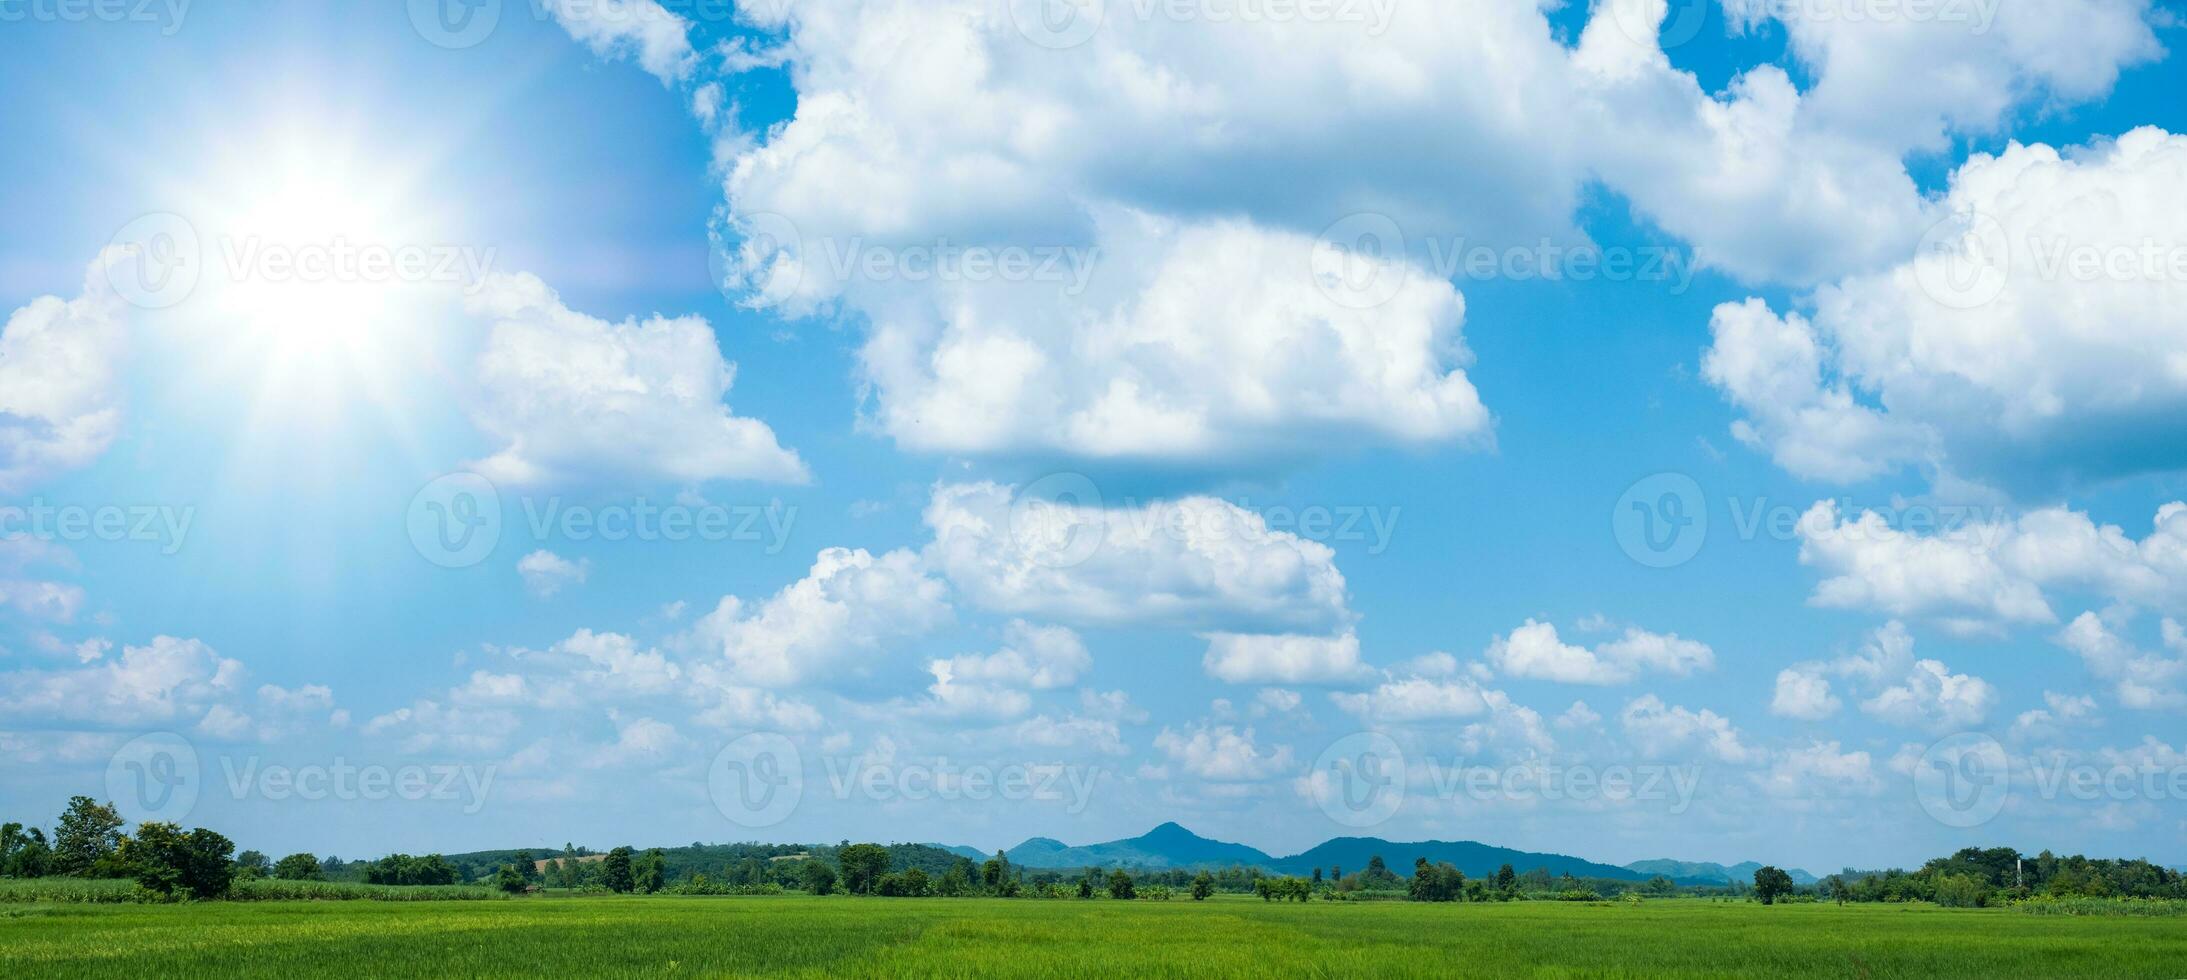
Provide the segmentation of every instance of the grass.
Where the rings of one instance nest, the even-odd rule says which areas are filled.
[[[363,883],[263,879],[235,882],[226,900],[242,902],[356,900],[395,901],[500,900],[509,897],[496,889],[476,885],[416,886],[371,885]],[[41,878],[37,879],[0,879],[0,906],[23,903],[100,904],[173,902],[177,899],[146,890],[130,879]]]
[[[975,977],[998,976],[1508,976],[2121,977],[2176,977],[2187,958],[2187,928],[2169,918],[2033,916],[2002,910],[1948,910],[1922,906],[1779,906],[1682,901],[1618,905],[1551,902],[1472,905],[1389,903],[1269,904],[1243,897],[1163,902],[850,899],[790,897],[593,897],[457,903],[303,902],[0,906],[0,960],[10,977],[301,977],[334,974],[381,976],[742,976]]]

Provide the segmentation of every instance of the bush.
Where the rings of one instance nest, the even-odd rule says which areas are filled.
[[[236,875],[236,868],[231,862],[234,844],[215,831],[199,828],[184,833],[176,823],[146,822],[139,826],[137,834],[123,842],[122,856],[135,873],[137,882],[147,889],[164,894],[186,893],[189,897],[201,899],[217,898],[228,891]]]

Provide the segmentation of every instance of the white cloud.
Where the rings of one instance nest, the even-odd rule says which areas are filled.
[[[1706,374],[1746,416],[1734,431],[1799,476],[1845,482],[1866,479],[1910,462],[1926,463],[1945,477],[2044,490],[2139,472],[2176,470],[2187,463],[2187,358],[2179,344],[2175,311],[2187,304],[2187,257],[2177,233],[2187,194],[2187,138],[2145,128],[2085,149],[2013,145],[2000,155],[1974,154],[1954,173],[1941,209],[1952,216],[1914,257],[1891,269],[1845,279],[1810,296],[1813,317],[1778,316],[1758,300],[1718,307]]]
[[[1710,710],[1693,711],[1680,706],[1669,705],[1651,693],[1629,701],[1619,716],[1623,731],[1643,753],[1652,757],[1662,757],[1695,742],[1720,761],[1735,764],[1758,763],[1765,755],[1760,750],[1747,747],[1738,731],[1728,719]]]
[[[1042,626],[1015,619],[1005,627],[1003,648],[990,655],[965,655],[939,662],[950,664],[953,676],[964,682],[998,684],[1041,690],[1055,689],[1076,684],[1079,674],[1091,667],[1091,657],[1079,635],[1066,627]]]
[[[45,295],[12,312],[0,330],[0,492],[18,491],[55,474],[85,466],[102,454],[119,433],[123,414],[119,362],[126,344],[125,304],[115,292],[106,271],[109,265],[130,260],[117,248],[110,248],[86,271],[82,293],[72,301]]]
[[[519,559],[517,569],[529,593],[539,598],[550,598],[567,586],[584,584],[590,572],[590,560],[571,561],[542,548]]]
[[[1339,708],[1365,719],[1394,722],[1471,718],[1489,711],[1488,693],[1470,680],[1439,681],[1423,678],[1404,678],[1387,681],[1364,693],[1334,693],[1330,698]]]
[[[898,550],[877,557],[863,550],[833,548],[821,551],[807,576],[756,604],[729,595],[695,625],[689,637],[697,647],[720,653],[719,676],[701,674],[720,686],[783,687],[822,681],[850,654],[877,650],[886,639],[923,634],[947,622],[952,615],[943,583],[929,576],[914,553]]]
[[[2019,715],[2012,726],[2011,733],[2015,739],[2026,739],[2052,737],[2062,734],[2066,729],[2094,724],[2098,720],[2097,705],[2093,698],[2083,695],[2068,695],[2046,690],[2043,695],[2046,707],[2026,711]]]
[[[671,84],[688,77],[697,60],[688,37],[689,24],[653,0],[542,0],[543,6],[573,38],[586,44],[597,55],[604,58],[633,57],[643,69]]]
[[[361,729],[366,736],[393,738],[404,753],[451,752],[470,755],[487,755],[501,753],[509,738],[522,726],[519,717],[508,709],[465,707],[421,699],[408,706],[371,718]]]
[[[1937,731],[1966,730],[1979,725],[1998,698],[1995,688],[1979,677],[1965,674],[1952,674],[1940,661],[1925,659],[1914,663],[1897,683],[1887,687],[1862,703],[1861,710],[1891,723],[1909,727],[1922,727]]]
[[[1278,775],[1292,766],[1292,754],[1288,745],[1266,750],[1256,743],[1253,729],[1238,730],[1228,725],[1208,726],[1188,726],[1182,734],[1164,727],[1153,744],[1184,772],[1201,779],[1225,782],[1252,782]]]
[[[482,396],[473,417],[482,430],[508,442],[497,454],[477,464],[479,472],[503,484],[527,485],[599,472],[656,477],[695,483],[728,478],[803,483],[810,477],[798,455],[781,447],[767,424],[732,414],[722,402],[734,379],[735,366],[723,360],[711,327],[700,317],[632,319],[616,324],[572,311],[536,276],[495,274],[466,302],[471,311],[494,322],[478,367]]]
[[[118,725],[200,720],[216,705],[229,704],[239,694],[246,672],[239,661],[222,657],[200,640],[159,636],[143,646],[125,646],[119,658],[103,658],[78,668],[46,671],[26,670],[0,675],[0,708],[13,718],[40,717],[63,721]]]
[[[593,748],[582,755],[580,764],[587,768],[658,768],[690,748],[691,743],[676,731],[672,725],[650,718],[639,718],[618,726],[615,742]]]
[[[1786,799],[1809,798],[1847,793],[1874,794],[1882,790],[1882,782],[1875,774],[1870,753],[1863,751],[1843,751],[1839,742],[1814,740],[1808,746],[1781,751],[1766,771],[1755,774],[1756,781],[1769,796]]]
[[[1777,716],[1810,721],[1818,721],[1834,715],[1843,703],[1835,696],[1821,664],[1801,664],[1780,671],[1776,679],[1771,712]]]
[[[1348,632],[1333,637],[1218,633],[1204,635],[1209,644],[1202,663],[1208,675],[1232,684],[1302,684],[1339,682],[1359,677],[1365,669],[1359,659],[1360,649],[1356,635]]]
[[[937,485],[924,517],[935,538],[924,555],[970,602],[992,611],[1095,626],[1141,625],[1242,632],[1334,632],[1350,624],[1345,583],[1328,546],[1269,528],[1259,515],[1214,498],[1196,497],[1124,508],[1101,508],[1078,503],[1017,498],[1013,487],[980,483]]]
[[[1554,625],[1529,619],[1525,625],[1492,641],[1485,654],[1488,664],[1505,675],[1567,683],[1605,685],[1628,683],[1649,670],[1681,677],[1714,667],[1714,652],[1705,644],[1680,638],[1675,634],[1657,634],[1629,627],[1620,639],[1590,649],[1562,642]]]
[[[1582,700],[1577,700],[1555,719],[1556,726],[1563,729],[1576,730],[1592,728],[1601,722],[1602,716]]]
[[[2141,650],[2118,632],[2129,618],[2123,614],[2115,614],[2116,623],[2107,623],[2104,617],[2084,612],[2057,634],[2056,641],[2082,658],[2091,674],[2114,685],[2114,692],[2120,704],[2133,710],[2176,709],[2187,706],[2187,654],[2169,657]]]
[[[1816,605],[1876,610],[1895,616],[1931,615],[1958,632],[1988,631],[2007,624],[2039,624],[2057,621],[2044,589],[2070,587],[2093,591],[2113,600],[2171,608],[2187,603],[2187,504],[2171,502],[2158,509],[2153,532],[2137,542],[2115,525],[2097,525],[2084,514],[2057,508],[2032,511],[2011,522],[1966,522],[1926,535],[1896,529],[1872,511],[1850,520],[1841,517],[1834,501],[1816,503],[1800,520],[1801,561],[1826,573],[1812,597]]]

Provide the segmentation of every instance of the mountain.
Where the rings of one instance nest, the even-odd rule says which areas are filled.
[[[1202,837],[1173,822],[1167,822],[1138,837],[1074,847],[1049,838],[1032,838],[1004,853],[1013,864],[1035,868],[1121,867],[1131,868],[1216,868],[1236,866],[1271,866],[1273,859],[1266,853],[1251,847]]]
[[[1688,862],[1669,859],[1655,859],[1634,862],[1625,866],[1628,870],[1645,875],[1661,875],[1683,883],[1725,883],[1736,881],[1752,883],[1754,873],[1763,865],[1751,861],[1729,866],[1711,862]],[[1796,884],[1809,885],[1817,882],[1817,877],[1801,869],[1784,869]]]
[[[1493,875],[1507,862],[1519,873],[1545,867],[1551,874],[1571,874],[1575,876],[1632,880],[1645,877],[1629,869],[1592,862],[1567,855],[1520,851],[1471,841],[1392,842],[1378,838],[1335,838],[1300,854],[1276,860],[1271,867],[1282,873],[1304,875],[1316,868],[1342,868],[1348,872],[1363,870],[1373,856],[1381,856],[1390,870],[1401,876],[1409,875],[1415,859],[1425,857],[1431,862],[1448,862],[1472,878]]]

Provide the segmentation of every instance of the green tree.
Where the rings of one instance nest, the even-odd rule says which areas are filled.
[[[990,894],[1001,894],[1005,891],[1004,884],[1010,877],[1011,866],[1003,851],[998,850],[993,858],[988,859],[981,867],[981,883]]]
[[[619,893],[630,893],[635,887],[632,864],[632,849],[626,846],[621,846],[611,849],[602,863],[602,884],[610,890]]]
[[[1077,896],[1082,899],[1092,899],[1101,888],[1100,875],[1096,869],[1090,867],[1085,869],[1077,884]]]
[[[325,877],[323,866],[315,856],[309,853],[299,853],[286,856],[273,864],[273,875],[277,878],[288,880],[321,880]]]
[[[21,824],[11,822],[0,826],[0,876],[19,878],[43,877],[50,870],[51,848],[42,830],[35,827],[24,828]]]
[[[238,853],[235,859],[237,880],[253,880],[268,877],[272,869],[271,862],[267,855],[255,850],[248,850]]]
[[[71,797],[56,827],[53,845],[52,869],[55,874],[85,877],[127,870],[125,865],[117,866],[112,859],[118,854],[123,837],[124,819],[112,804],[101,804],[88,796]]]
[[[1779,896],[1791,894],[1795,889],[1795,884],[1786,872],[1773,866],[1763,866],[1754,873],[1754,895],[1765,905],[1772,905]]]
[[[800,876],[805,890],[812,895],[827,895],[833,892],[837,883],[837,872],[823,861],[815,860],[806,860],[800,870]]]
[[[913,867],[904,873],[904,894],[908,897],[926,897],[932,893],[932,887],[931,878],[923,868]]]
[[[511,864],[524,879],[528,883],[536,883],[541,876],[538,871],[538,864],[529,850],[519,850],[512,855]]]
[[[949,897],[962,897],[972,892],[972,866],[968,859],[959,858],[942,877],[936,888],[937,894]]]
[[[1214,880],[1208,871],[1202,870],[1193,879],[1191,885],[1191,897],[1196,901],[1204,901],[1214,893]]]
[[[659,848],[651,848],[633,862],[632,866],[633,884],[636,891],[645,894],[652,894],[661,890],[665,884],[665,853]]]
[[[163,822],[148,822],[140,825],[134,838],[125,839],[121,851],[122,860],[134,870],[138,882],[145,888],[165,894],[182,891],[194,898],[206,899],[219,897],[227,892],[235,875],[235,867],[231,860],[234,849],[233,843],[216,832],[201,828],[184,833],[177,824]]]
[[[501,867],[496,873],[494,880],[494,886],[507,894],[521,894],[527,890],[528,884],[518,866],[512,863]]]
[[[1517,894],[1517,876],[1511,864],[1505,863],[1498,870],[1495,880],[1495,889],[1502,900],[1509,900]]]
[[[1126,900],[1134,898],[1136,893],[1132,876],[1120,867],[1111,873],[1107,882],[1107,889],[1112,899]]]
[[[844,889],[851,894],[860,895],[872,893],[889,867],[891,858],[887,849],[880,844],[862,843],[843,846],[838,850],[837,860]]]

